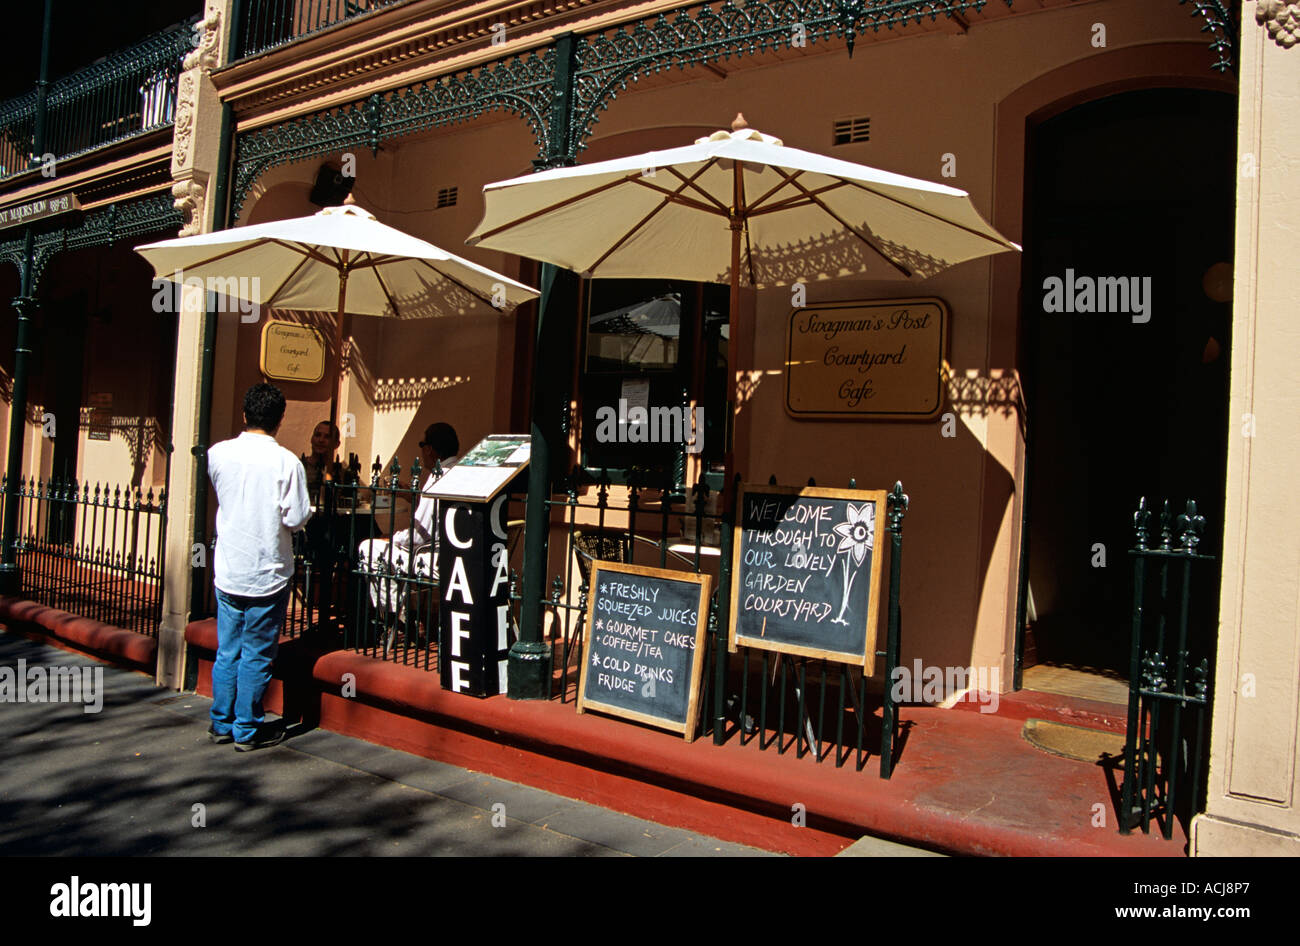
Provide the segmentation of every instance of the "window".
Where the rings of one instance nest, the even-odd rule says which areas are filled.
[[[728,320],[727,289],[723,286],[660,280],[589,280],[585,293],[585,332],[580,391],[583,417],[581,450],[582,464],[590,470],[609,469],[612,480],[623,480],[630,469],[671,472],[677,485],[686,485],[687,441],[693,440],[692,421],[703,425],[703,442],[699,455],[712,488],[721,484],[724,443]],[[689,407],[692,401],[697,405],[693,418]]]

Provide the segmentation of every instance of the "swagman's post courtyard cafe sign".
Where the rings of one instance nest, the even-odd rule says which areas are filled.
[[[787,354],[786,412],[800,418],[841,418],[926,420],[937,416],[943,401],[943,362],[946,354],[949,314],[946,304],[938,297],[813,305],[794,309],[791,314]]]
[[[261,371],[270,379],[316,383],[324,377],[325,365],[325,345],[321,334],[311,326],[279,320],[268,320],[263,327],[261,346]]]

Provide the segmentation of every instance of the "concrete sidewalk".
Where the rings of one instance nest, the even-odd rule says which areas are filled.
[[[244,754],[207,741],[209,699],[160,689],[140,673],[118,669],[8,633],[0,633],[0,666],[88,667],[103,670],[103,707],[95,714],[74,703],[0,702],[0,855],[238,855],[715,856],[767,855],[763,851],[639,819],[579,801],[322,730],[294,731],[282,746]]]

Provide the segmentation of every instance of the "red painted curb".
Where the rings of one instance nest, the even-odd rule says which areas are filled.
[[[62,641],[110,660],[128,664],[133,668],[153,673],[156,666],[157,642],[154,638],[39,604],[32,601],[10,597],[0,597],[0,621],[29,629],[35,628]]]
[[[440,690],[435,673],[344,651],[312,652],[297,640],[284,645],[275,668],[283,682],[266,701],[289,699],[304,716],[328,728],[424,756],[483,771],[663,822],[774,850],[813,854],[833,853],[865,833],[962,854],[1030,856],[1183,856],[1183,845],[1146,836],[1121,837],[1114,827],[1091,827],[1095,802],[1106,797],[1099,769],[1039,753],[1020,738],[1021,721],[926,707],[905,710],[917,729],[890,782],[878,779],[875,756],[857,773],[849,760],[842,768],[744,744],[734,735],[721,747],[704,738],[688,745],[678,736],[593,714],[577,715],[572,705],[549,701],[478,700]],[[1009,824],[1005,811],[985,810],[1000,791],[1013,806],[1019,798],[1042,814]],[[185,639],[203,650],[216,650],[215,621],[189,625]],[[791,826],[793,806],[803,804],[809,827]],[[352,674],[356,698],[339,696],[345,674]],[[209,685],[210,666],[203,666],[199,685]]]

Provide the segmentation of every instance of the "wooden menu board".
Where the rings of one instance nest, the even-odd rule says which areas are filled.
[[[947,347],[949,317],[948,306],[937,297],[808,305],[792,310],[789,323],[786,378],[786,411],[797,418],[861,418],[917,420],[935,417],[942,408],[946,387],[942,368]]]
[[[307,325],[272,319],[267,321],[263,328],[261,343],[261,372],[269,378],[280,380],[312,383],[320,381],[324,377],[326,357],[324,339],[319,331]]]
[[[739,495],[732,575],[729,645],[733,653],[740,645],[870,667],[874,664],[881,581],[886,492],[808,487],[742,485]]]
[[[527,434],[492,434],[481,440],[465,454],[433,484],[427,494],[443,499],[470,502],[488,502],[517,477],[529,463],[531,447],[531,436]]]
[[[698,714],[698,702],[706,637],[711,576],[597,560],[592,563],[590,600],[582,654],[582,670],[577,703],[578,713],[593,709],[682,733],[688,742],[694,738]]]

